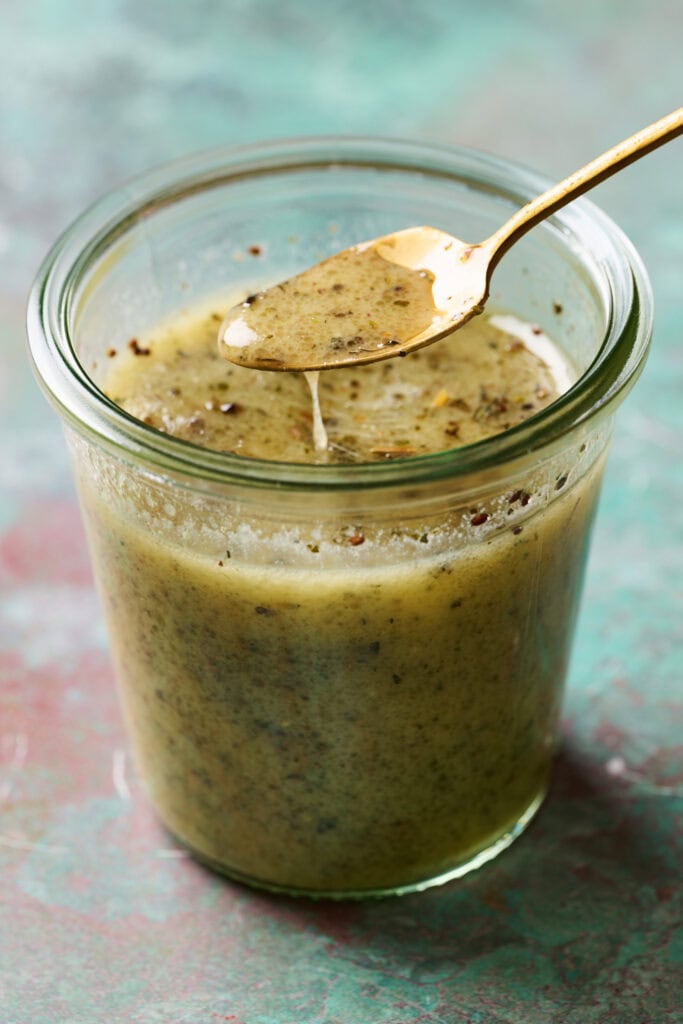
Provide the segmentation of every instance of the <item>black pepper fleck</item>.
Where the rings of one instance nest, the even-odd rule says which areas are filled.
[[[137,338],[131,338],[128,343],[128,348],[137,356],[149,356],[151,351],[148,347],[141,346]]]

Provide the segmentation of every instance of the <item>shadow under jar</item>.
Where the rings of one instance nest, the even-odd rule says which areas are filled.
[[[413,891],[460,875],[498,854],[524,829],[544,797],[557,740],[560,707],[588,543],[614,411],[642,367],[651,335],[651,296],[641,262],[619,230],[591,204],[581,200],[538,227],[508,254],[495,273],[490,305],[548,329],[576,369],[578,381],[558,400],[517,427],[470,446],[393,461],[334,466],[276,462],[216,452],[162,433],[124,413],[102,390],[109,348],[119,349],[164,319],[227,288],[238,294],[289,276],[342,247],[412,224],[431,224],[464,238],[483,239],[547,183],[531,172],[473,151],[363,139],[311,139],[210,153],[146,175],[89,209],[56,245],[41,268],[29,305],[29,337],[37,374],[64,421],[127,722],[141,776],[161,819],[200,859],[233,878],[276,891],[317,896],[358,897]]]

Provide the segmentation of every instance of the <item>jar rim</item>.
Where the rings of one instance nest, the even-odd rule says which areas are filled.
[[[550,405],[517,426],[470,445],[382,462],[334,465],[278,462],[214,451],[158,431],[132,417],[103,394],[82,367],[70,337],[69,322],[78,285],[96,259],[143,217],[197,192],[240,180],[285,172],[344,167],[408,172],[449,179],[493,192],[522,206],[553,183],[522,165],[467,147],[362,136],[320,136],[277,140],[236,147],[221,147],[174,161],[136,177],[92,204],[58,239],[40,266],[29,298],[27,324],[30,350],[38,380],[65,421],[103,446],[158,473],[171,473],[192,488],[210,482],[318,491],[403,486],[485,472],[552,445],[573,429],[618,404],[642,371],[652,333],[653,305],[651,288],[643,263],[628,238],[606,214],[583,197],[550,218],[565,234],[599,246],[608,303],[605,334],[595,359],[571,388]]]

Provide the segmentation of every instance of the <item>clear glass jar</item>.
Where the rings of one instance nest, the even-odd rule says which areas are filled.
[[[431,224],[474,242],[484,238],[547,183],[526,170],[472,151],[380,140],[310,139],[210,153],[147,175],[94,205],[58,242],[42,266],[30,300],[29,337],[37,374],[64,421],[127,720],[140,772],[162,820],[199,858],[238,881],[296,894],[354,897],[413,891],[460,875],[496,855],[523,830],[544,797],[558,735],[559,712],[592,520],[614,412],[642,367],[651,335],[651,294],[641,262],[621,232],[592,205],[582,200],[535,229],[506,255],[494,275],[490,304],[542,325],[564,347],[580,373],[575,387],[516,429],[464,448],[384,463],[336,466],[277,463],[217,453],[165,435],[128,416],[99,390],[106,351],[209,294],[281,279],[348,244],[412,224]],[[255,239],[263,249],[258,262],[247,255]],[[363,545],[345,542],[362,533]]]

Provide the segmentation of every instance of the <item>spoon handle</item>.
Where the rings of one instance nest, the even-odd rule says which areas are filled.
[[[482,245],[490,252],[489,271],[495,265],[508,248],[533,226],[619,170],[663,144],[683,133],[683,106],[632,135],[573,173],[527,204],[518,211]]]

